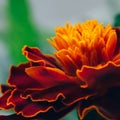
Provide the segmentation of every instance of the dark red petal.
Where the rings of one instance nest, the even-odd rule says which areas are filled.
[[[16,113],[19,114],[21,113],[24,117],[32,117],[38,114],[39,113],[48,111],[51,107],[52,108],[52,106],[51,106],[46,102],[41,102],[43,103],[37,102],[33,102],[29,99],[24,99],[20,97],[21,93],[21,91],[15,90],[12,92],[12,94],[9,99],[8,102],[8,103],[13,105]]]
[[[98,90],[100,92],[108,90],[106,89],[113,86],[120,86],[120,65],[117,65],[111,62],[108,62],[107,64],[95,67],[85,66],[84,65],[82,69],[77,71],[77,74],[81,80],[83,80],[86,84],[81,87],[85,87],[83,88],[89,87],[87,88]]]
[[[0,87],[1,87],[1,93],[5,93],[6,91],[14,89],[14,88],[7,85],[3,85],[3,83]]]
[[[89,99],[81,101],[79,104],[78,112],[81,118],[82,119],[88,111],[93,110],[91,109],[96,109],[99,114],[107,119],[112,120],[120,120],[120,107],[119,100],[120,102],[120,97],[119,90],[120,92],[120,87],[112,87],[114,88],[110,88],[108,91],[108,93],[107,93],[103,96],[93,97]]]
[[[40,116],[38,117],[42,119],[40,120],[61,120],[59,119],[63,117],[75,108],[76,108],[76,107],[78,103],[74,103],[76,104],[72,104],[71,106],[66,106],[66,108],[62,109],[62,110],[57,112],[52,109],[51,108],[48,112],[39,114],[38,116]]]
[[[42,89],[46,90],[45,89],[51,88],[52,91],[57,91],[52,95],[52,94],[48,96],[47,99],[56,101],[55,100],[54,98],[58,97],[59,93],[60,92],[66,95],[66,98],[69,96],[71,96],[71,92],[76,95],[73,97],[70,98],[72,99],[65,99],[66,103],[71,103],[83,98],[83,97],[87,97],[92,94],[94,94],[91,91],[87,90],[81,90],[80,87],[81,82],[80,80],[73,77],[71,77],[67,76],[64,72],[56,68],[52,68],[40,66],[39,68],[39,66],[27,68],[26,71],[28,75],[25,74],[24,70],[26,66],[26,65],[23,64],[17,67],[13,67],[11,71],[12,71],[11,77],[10,78],[8,82],[12,84],[16,85],[17,88],[24,89],[28,89],[30,88],[42,90]],[[63,92],[58,90],[56,90],[56,88],[63,89]],[[44,95],[43,97],[38,97],[41,99],[46,99]],[[38,96],[42,96],[43,92]],[[54,96],[52,98],[48,98],[50,96]],[[79,91],[79,94],[76,93],[76,91]],[[47,89],[45,92],[47,93]],[[69,91],[70,90],[70,93]]]
[[[46,66],[55,67],[59,67],[59,66],[56,61],[53,57],[49,55],[45,55],[41,53],[41,51],[37,48],[36,47],[30,48],[28,46],[24,46],[23,50],[22,50],[24,55],[26,56],[28,60],[33,62],[37,62],[41,60],[44,60],[46,65]]]
[[[92,110],[96,110],[100,116],[100,114],[101,114],[98,109],[97,106],[96,107],[92,101],[93,100],[93,96],[92,98],[84,99],[80,101],[79,102],[78,107],[77,105],[78,111],[78,115],[80,119],[80,120],[84,119],[88,112],[90,112]],[[103,115],[102,114],[102,116],[103,116]],[[105,116],[104,115],[104,117],[105,117]],[[107,120],[108,120],[108,119],[107,118]]]
[[[71,111],[75,106],[76,108],[76,104],[78,103],[73,104],[69,106],[67,106],[63,105],[61,101],[62,101],[63,98],[59,98],[54,102],[49,103],[45,101],[39,102],[34,102],[29,99],[25,99],[27,100],[21,98],[20,96],[21,92],[16,90],[15,92],[14,90],[8,102],[14,105],[15,111],[16,112],[18,113],[16,114],[20,114],[21,112],[22,116],[29,118],[33,117],[32,118],[32,120],[34,120],[34,116],[35,118],[38,117],[43,120],[43,118],[47,118],[47,120],[51,119],[51,118],[55,119],[53,118],[58,118],[62,117],[67,113]]]
[[[63,98],[62,102],[65,104],[70,105],[82,99],[87,98],[95,94],[96,93],[92,93],[94,92],[88,89],[80,88],[79,86],[72,84],[64,84],[66,85],[61,85],[54,87],[42,90],[26,90],[22,95],[23,98],[27,99],[29,96],[32,100],[33,101],[46,101],[51,102],[56,101],[61,95]]]
[[[80,87],[81,83],[80,79],[75,78],[77,77],[72,77],[68,76],[62,71],[56,68],[42,67],[31,67],[26,69],[27,74],[32,78],[39,81],[41,84],[41,88],[44,88],[42,89],[35,89],[35,91],[31,89],[27,89],[24,94],[25,97],[27,95],[32,97],[32,99],[40,101],[43,100],[50,101],[54,101],[59,97],[57,96],[62,95],[65,100],[64,101],[69,104],[73,103],[74,102],[79,100],[77,99],[82,99],[82,98],[90,96],[94,94],[93,91],[86,89],[81,89]],[[71,95],[72,93],[72,97]],[[77,91],[79,92],[76,92]]]
[[[16,87],[20,89],[35,88],[37,88],[42,89],[42,88],[54,86],[54,85],[62,83],[63,84],[67,82],[67,81],[71,82],[65,74],[64,72],[56,68],[48,68],[47,66],[47,68],[43,66],[37,66],[31,67],[30,68],[29,63],[25,63],[27,64],[22,64],[17,67],[12,66],[11,68],[11,72],[10,76],[8,80],[9,85],[12,86]],[[75,80],[74,82],[76,82]]]
[[[51,108],[48,112],[39,114],[37,116],[28,118],[29,117],[24,117],[20,115],[15,114],[7,116],[0,116],[0,120],[57,120],[66,115],[67,114],[77,106],[77,103],[74,104],[70,106],[68,106],[64,109],[58,112],[57,112],[52,109]]]
[[[111,120],[120,120],[120,103],[119,105],[120,99],[120,87],[114,87],[109,89],[107,94],[101,97],[96,100],[93,100],[93,102],[97,107],[100,113]]]
[[[11,90],[9,90],[5,92],[4,93],[0,98],[0,109],[2,109],[7,110],[12,108],[14,106],[10,105],[9,104],[8,106],[7,101],[11,94]]]
[[[30,77],[25,73],[25,69],[31,66],[30,65],[29,63],[25,63],[27,64],[22,64],[16,67],[12,66],[11,68],[11,72],[8,80],[9,85],[12,86],[16,87],[19,89],[36,88],[40,88],[41,84],[38,80],[35,80]]]
[[[103,116],[106,117],[110,118],[110,120],[119,120],[120,106],[118,105],[120,100],[120,97],[112,95],[110,89],[114,87],[120,87],[120,65],[117,65],[112,62],[108,62],[107,64],[95,67],[84,66],[82,69],[82,70],[77,71],[78,76],[86,83],[84,86],[81,87],[87,88],[87,87],[93,90],[96,90],[96,95],[90,99],[87,99],[83,101],[85,102],[80,102],[79,115],[83,118],[84,116],[87,112],[88,111],[94,108],[95,109]],[[118,94],[120,95],[118,92],[113,90],[118,96]]]
[[[38,67],[32,67],[28,68],[25,70],[28,75],[33,79],[36,81],[38,81],[41,86],[40,85],[39,90],[40,88],[44,89],[49,88],[63,84],[70,83],[75,84],[79,84],[82,82],[78,79],[75,79],[66,75],[64,72],[56,68],[53,68],[41,66],[36,66]]]

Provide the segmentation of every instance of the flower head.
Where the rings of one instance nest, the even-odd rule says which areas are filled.
[[[117,36],[115,30],[114,31],[110,25],[105,26],[105,27],[101,24],[98,23],[97,20],[89,20],[84,23],[79,23],[73,26],[68,23],[67,22],[65,27],[61,27],[56,29],[56,36],[52,38],[53,39],[49,42],[57,49],[57,52],[55,52],[55,55],[59,61],[60,61],[64,68],[67,73],[71,74],[75,74],[76,70],[81,68],[83,65],[92,66],[96,66],[100,64],[105,63],[108,61],[113,59],[113,54],[114,56],[115,49],[117,42]]]
[[[57,51],[54,53],[56,58],[49,55],[42,54],[38,48],[30,48],[26,46],[22,49],[23,53],[29,61],[28,63],[20,64],[18,67],[12,66],[10,75],[8,79],[8,85],[1,85],[1,89],[3,94],[0,99],[0,108],[7,110],[13,108],[16,114],[9,116],[1,116],[0,118],[4,120],[6,119],[10,120],[19,117],[26,120],[31,119],[45,119],[49,120],[54,119],[58,119],[62,117],[76,107],[77,107],[80,118],[84,118],[87,112],[94,108],[103,116],[110,119],[120,119],[119,113],[120,111],[120,107],[118,104],[120,97],[118,91],[120,88],[120,28],[113,28],[109,25],[105,26],[105,27],[97,22],[97,20],[89,20],[84,23],[79,23],[73,26],[67,23],[65,27],[60,27],[55,29],[56,33],[56,36],[49,40],[50,44],[55,47]]]

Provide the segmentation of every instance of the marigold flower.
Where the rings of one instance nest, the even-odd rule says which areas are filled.
[[[89,20],[83,23],[79,23],[73,26],[68,23],[67,22],[65,27],[60,27],[55,29],[57,35],[49,40],[50,44],[56,48],[56,52],[54,54],[56,58],[49,55],[45,55],[41,53],[39,49],[35,47],[31,48],[27,46],[24,46],[23,53],[29,61],[28,63],[23,63],[18,66],[12,66],[10,71],[10,75],[8,79],[8,85],[1,85],[1,91],[3,94],[0,98],[0,109],[10,110],[14,108],[15,114],[8,116],[0,116],[0,120],[13,120],[18,119],[29,120],[52,120],[50,119],[56,120],[62,117],[73,109],[77,107],[80,119],[83,119],[87,112],[95,108],[97,112],[105,118],[112,120],[120,120],[120,103],[119,105],[120,97],[119,91],[120,89],[120,28],[112,28],[111,25],[104,26],[96,21],[98,20]]]

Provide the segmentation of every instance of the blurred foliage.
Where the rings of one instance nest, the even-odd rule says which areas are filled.
[[[77,110],[76,109],[72,111],[63,118],[61,119],[64,120],[79,120],[77,113]]]
[[[37,31],[32,23],[32,22],[31,18],[28,4],[26,0],[22,0],[18,1],[14,0],[8,0],[8,22],[9,26],[8,33],[8,39],[7,43],[8,42],[11,53],[12,59],[14,64],[19,64],[17,63],[26,61],[25,57],[22,54],[21,50],[24,45],[34,46],[38,46],[39,42],[39,40],[38,42],[39,36],[38,31]]]
[[[37,47],[41,47],[41,50],[46,51],[44,48],[49,48],[49,46],[46,40],[47,37],[50,36],[51,33],[47,34],[48,33],[38,31],[37,27],[32,23],[34,23],[31,14],[30,7],[27,0],[22,0],[18,1],[14,0],[7,0],[9,1],[8,4],[8,22],[9,26],[8,33],[8,37],[7,44],[9,45],[9,49],[12,57],[13,64],[20,64],[18,63],[27,61],[25,57],[22,54],[22,49],[24,45],[32,46]],[[46,46],[48,47],[45,47]]]
[[[120,13],[115,16],[113,26],[118,27],[116,26],[120,26]]]

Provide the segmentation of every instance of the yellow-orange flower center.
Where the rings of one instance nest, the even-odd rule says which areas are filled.
[[[79,69],[83,66],[81,65],[95,66],[101,63],[103,63],[112,59],[115,49],[117,41],[117,37],[116,33],[108,23],[108,25],[104,27],[103,25],[98,23],[97,20],[89,20],[84,23],[79,23],[73,26],[67,23],[65,27],[60,27],[55,29],[56,33],[56,36],[51,39],[53,40],[49,40],[50,42],[57,50],[55,53],[55,55],[57,58],[61,63],[66,71],[69,73],[76,71],[76,69]]]

